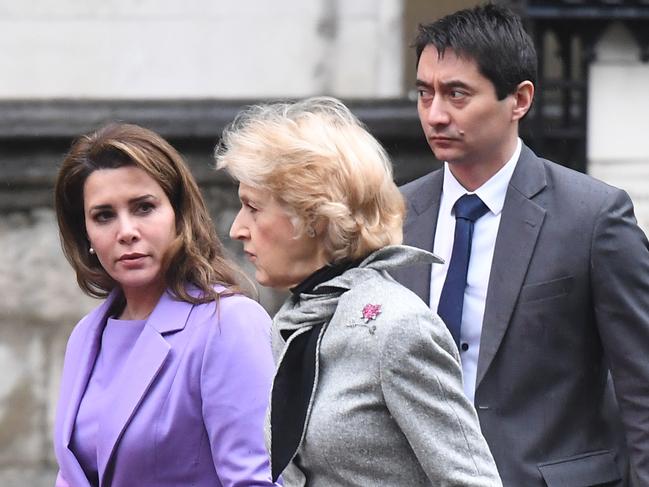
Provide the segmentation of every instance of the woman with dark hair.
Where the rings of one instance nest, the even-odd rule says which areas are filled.
[[[236,284],[237,270],[226,260],[199,189],[179,153],[155,132],[131,124],[111,124],[75,141],[60,168],[55,186],[55,204],[63,249],[83,292],[106,301],[79,322],[68,341],[53,439],[60,470],[56,485],[76,487],[105,486],[272,486],[263,436],[263,417],[267,405],[273,369],[269,333],[270,318],[256,302],[242,295]]]

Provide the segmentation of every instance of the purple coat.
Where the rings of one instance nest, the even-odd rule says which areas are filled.
[[[178,301],[165,292],[148,319],[122,370],[116,378],[122,392],[119,398],[106,406],[99,424],[97,451],[99,477],[101,486],[124,487],[136,485],[149,486],[271,486],[270,469],[263,436],[263,424],[274,368],[269,339],[270,317],[256,302],[239,295],[221,298],[217,309],[214,303],[199,305]],[[60,469],[56,487],[86,487],[90,484],[69,446],[78,408],[100,347],[100,340],[110,305],[115,298],[114,292],[105,302],[80,321],[70,336],[66,352],[54,433],[55,452]]]

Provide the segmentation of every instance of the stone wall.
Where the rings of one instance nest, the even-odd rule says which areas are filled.
[[[65,344],[72,325],[93,303],[79,293],[73,274],[62,256],[57,240],[56,227],[51,209],[39,208],[29,212],[3,214],[0,219],[0,293],[2,300],[0,315],[0,367],[3,372],[0,378],[0,485],[7,486],[31,485],[52,485],[53,460],[51,442],[53,412]]]
[[[401,20],[402,0],[241,0],[107,0],[97,1],[75,0],[0,0],[0,99],[53,97],[94,98],[228,98],[298,96],[327,93],[345,97],[394,97],[403,94]]]

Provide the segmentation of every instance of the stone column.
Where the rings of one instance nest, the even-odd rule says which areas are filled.
[[[649,64],[640,61],[640,50],[628,31],[621,24],[614,24],[606,33],[598,44],[596,52],[597,58],[590,68],[589,85],[590,90],[588,120],[588,172],[594,176],[627,191],[634,202],[636,216],[645,233],[649,233],[649,125],[646,119],[649,108]]]

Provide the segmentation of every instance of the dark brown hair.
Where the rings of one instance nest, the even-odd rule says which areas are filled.
[[[447,49],[452,51],[458,56],[476,62],[481,74],[492,82],[499,101],[515,92],[519,84],[524,81],[530,81],[536,85],[537,73],[537,55],[532,39],[525,30],[521,19],[514,11],[503,5],[496,3],[488,3],[455,12],[426,25],[420,25],[414,44],[418,64],[422,51],[429,45],[434,46],[441,59]]]
[[[182,157],[170,144],[155,132],[136,125],[121,123],[112,123],[74,141],[59,170],[55,185],[55,206],[63,252],[74,269],[81,289],[90,296],[104,298],[118,285],[101,266],[96,256],[90,254],[84,215],[84,185],[89,175],[97,169],[114,169],[126,166],[134,166],[143,170],[160,185],[174,209],[177,235],[167,251],[163,265],[166,286],[178,299],[197,304],[219,299],[213,285],[220,284],[232,291],[239,291],[236,277],[244,277],[224,256],[223,249],[198,186]],[[200,295],[190,294],[188,285],[196,287]]]

